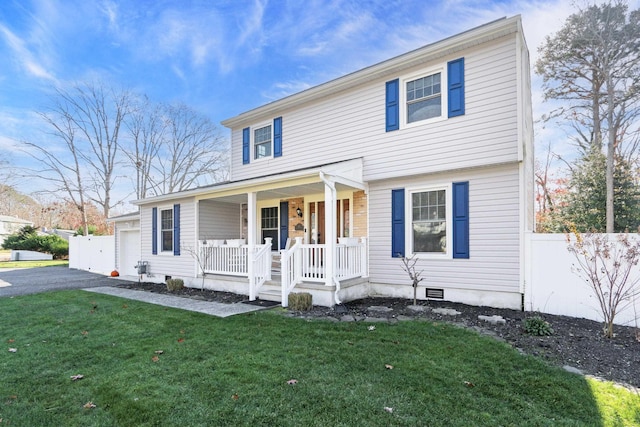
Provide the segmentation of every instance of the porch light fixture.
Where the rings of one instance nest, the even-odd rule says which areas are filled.
[[[298,207],[296,210],[296,212],[298,216],[298,217],[302,217],[303,215],[302,210]]]

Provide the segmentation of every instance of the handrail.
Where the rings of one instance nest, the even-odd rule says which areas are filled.
[[[281,250],[281,303],[282,307],[288,307],[288,295],[298,282],[300,279],[302,239],[301,237],[296,237],[294,243],[287,249]]]
[[[255,247],[253,257],[249,260],[253,263],[252,274],[249,281],[250,282],[249,297],[250,301],[254,301],[259,292],[259,290],[266,282],[266,281],[271,279],[271,242],[272,238],[265,238],[265,245]]]

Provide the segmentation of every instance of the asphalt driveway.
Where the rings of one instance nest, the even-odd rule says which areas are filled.
[[[37,293],[57,290],[70,289],[78,289],[107,286],[113,286],[119,284],[126,283],[127,281],[102,275],[80,270],[70,269],[65,266],[56,266],[54,267],[47,267],[23,269],[18,269],[6,271],[0,270],[0,297],[5,297]]]

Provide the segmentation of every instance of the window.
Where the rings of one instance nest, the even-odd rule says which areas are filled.
[[[391,257],[402,257],[414,254],[427,257],[461,258],[466,259],[470,258],[469,235],[469,181],[461,181],[436,187],[407,190],[400,188],[391,190]]]
[[[272,142],[271,124],[254,130],[254,135],[255,159],[258,159],[271,156],[272,148],[271,140]]]
[[[441,95],[441,73],[438,73],[406,82],[407,123],[411,123],[422,120],[438,117],[442,116]]]
[[[161,249],[163,252],[168,251],[173,251],[174,226],[173,225],[173,209],[166,209],[161,211]]]
[[[428,70],[424,70],[421,74],[401,77],[385,82],[385,132],[397,131],[402,128],[418,125],[425,121],[430,122],[465,115],[465,66],[464,57],[447,62],[445,69],[444,64]]]
[[[414,253],[447,253],[447,213],[446,190],[440,189],[438,190],[416,192],[412,193],[411,198],[412,219],[411,236]]]

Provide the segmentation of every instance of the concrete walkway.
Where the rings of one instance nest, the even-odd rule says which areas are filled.
[[[242,303],[236,303],[230,304],[197,300],[189,298],[180,297],[115,287],[104,286],[102,287],[86,288],[85,291],[110,295],[133,300],[164,306],[202,313],[222,318],[234,315],[261,310],[267,308],[254,305]]]

